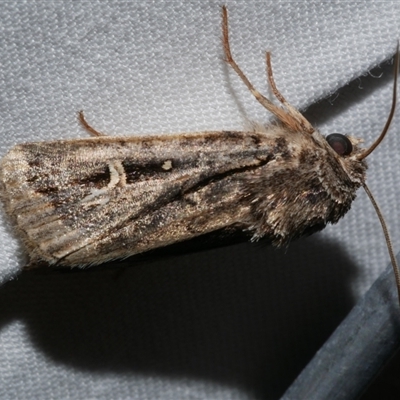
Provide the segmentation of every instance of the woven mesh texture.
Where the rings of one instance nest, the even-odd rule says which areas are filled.
[[[50,274],[21,272],[25,256],[3,214],[0,223],[1,280],[0,295],[0,398],[5,399],[46,398],[63,399],[245,399],[278,398],[390,260],[379,224],[368,198],[361,191],[351,210],[340,223],[282,250],[246,243],[234,246],[140,262],[132,268]],[[0,154],[19,142],[86,137],[77,120],[77,111],[83,109],[89,122],[99,130],[115,136],[244,128],[248,121],[267,122],[270,117],[222,60],[219,1],[187,2],[35,1],[27,2],[3,2],[0,11],[1,62],[0,75]],[[306,111],[306,116],[324,133],[342,132],[363,138],[368,145],[380,133],[389,111],[393,73],[391,61],[399,35],[400,2],[257,2],[228,1],[232,46],[236,59],[255,86],[267,94],[264,59],[264,50],[271,50],[277,86],[292,104]],[[399,205],[399,117],[381,147],[370,157],[368,183],[388,220],[396,253],[400,248]]]

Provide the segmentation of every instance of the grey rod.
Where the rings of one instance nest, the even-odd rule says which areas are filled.
[[[391,265],[390,264],[374,283],[364,297],[352,310],[293,383],[280,400],[340,400],[358,399],[368,385],[399,348],[400,344],[400,312],[395,281]]]

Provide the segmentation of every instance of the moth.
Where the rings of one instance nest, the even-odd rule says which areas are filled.
[[[0,193],[7,213],[12,219],[29,255],[31,266],[42,263],[72,267],[94,265],[148,251],[215,231],[240,231],[248,233],[254,241],[266,237],[279,247],[296,238],[322,229],[329,223],[336,223],[350,208],[360,185],[371,195],[365,183],[367,166],[365,159],[376,147],[386,134],[395,109],[397,73],[399,65],[399,51],[396,57],[392,111],[381,135],[370,148],[362,149],[357,138],[336,133],[323,137],[299,111],[289,104],[276,87],[272,71],[270,53],[266,53],[267,78],[278,105],[269,100],[256,90],[233,59],[230,49],[227,8],[222,6],[223,43],[226,62],[231,66],[258,101],[277,118],[266,130],[189,133],[170,136],[112,137],[101,134],[89,125],[81,112],[80,119],[84,127],[92,134],[92,138],[20,144],[11,149],[0,163]]]

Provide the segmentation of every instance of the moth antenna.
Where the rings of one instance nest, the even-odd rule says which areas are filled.
[[[363,187],[369,198],[377,214],[380,221],[385,238],[393,269],[395,277],[398,295],[399,303],[400,305],[400,272],[399,268],[393,249],[392,243],[386,223],[382,213],[375,199],[369,189],[365,183],[363,183]]]
[[[229,38],[228,16],[227,7],[222,5],[222,28],[223,38],[222,38],[225,56],[225,61],[230,65],[260,104],[273,114],[285,125],[293,131],[304,130],[303,123],[300,123],[298,116],[291,113],[289,109],[287,111],[277,106],[259,92],[251,83],[237,64],[233,58],[231,52]],[[278,100],[284,97],[276,90],[279,95]],[[312,128],[311,132],[315,131],[309,123],[307,124]],[[303,116],[302,121],[305,120]]]
[[[384,127],[380,135],[372,145],[358,156],[358,159],[361,160],[365,158],[370,155],[381,142],[385,136],[389,128],[393,118],[395,111],[396,107],[397,95],[397,83],[399,67],[399,57],[400,59],[399,50],[399,43],[398,41],[396,52],[394,64],[394,75],[393,86],[392,103],[390,112],[388,118]]]
[[[314,128],[306,118],[294,107],[287,101],[277,88],[273,75],[271,60],[271,53],[266,51],[266,70],[268,82],[274,95],[286,108],[291,116],[297,120],[299,124],[301,124],[304,130],[310,133],[310,134],[314,132]]]
[[[96,130],[91,126],[89,124],[86,120],[84,116],[83,111],[79,111],[78,115],[79,119],[80,122],[85,129],[93,136],[97,137],[108,136]]]

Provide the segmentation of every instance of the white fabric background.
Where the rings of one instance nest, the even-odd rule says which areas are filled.
[[[354,304],[387,265],[389,257],[377,217],[362,190],[351,211],[341,222],[284,250],[248,244],[136,263],[125,261],[132,268],[96,270],[48,274],[21,272],[25,256],[3,215],[0,224],[1,279],[0,304],[0,398],[143,399],[241,399],[278,398]],[[0,114],[0,150],[3,155],[15,143],[87,136],[77,120],[77,111],[83,109],[89,122],[100,131],[113,135],[185,132],[243,128],[248,121],[267,122],[270,116],[251,96],[222,60],[219,1],[177,2],[56,1],[1,2],[0,13]],[[326,134],[334,132],[350,133],[370,144],[383,127],[391,105],[392,59],[399,36],[400,2],[254,2],[226,1],[230,14],[231,41],[235,58],[255,86],[266,93],[264,50],[272,50],[276,84],[291,104],[306,110],[307,117]],[[368,184],[375,195],[390,226],[396,254],[400,249],[399,205],[399,120],[397,116],[386,140],[369,159]]]

